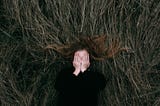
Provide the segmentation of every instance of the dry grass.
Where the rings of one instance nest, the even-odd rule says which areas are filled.
[[[105,34],[118,37],[123,41],[122,45],[131,49],[131,53],[122,53],[113,59],[99,62],[93,62],[94,66],[98,67],[101,72],[105,74],[106,78],[110,79],[107,86],[100,96],[100,106],[153,106],[160,106],[160,41],[160,2],[157,0],[1,0],[0,3],[0,105],[5,106],[13,105],[20,106],[32,106],[30,105],[39,106],[41,105],[46,106],[55,105],[57,93],[53,87],[56,74],[61,67],[65,65],[69,65],[70,61],[66,60],[55,52],[51,50],[47,51],[43,50],[46,45],[55,43],[58,44],[62,44],[76,40],[78,36],[91,36]]]

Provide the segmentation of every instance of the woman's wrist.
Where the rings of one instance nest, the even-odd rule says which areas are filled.
[[[72,73],[77,76],[78,76],[79,72],[80,74],[80,69],[74,69],[76,70]]]
[[[83,72],[87,70],[87,68],[81,68],[82,73]]]

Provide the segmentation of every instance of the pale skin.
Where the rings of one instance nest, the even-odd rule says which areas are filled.
[[[76,70],[72,73],[76,76],[78,76],[79,73],[82,72],[86,71],[89,66],[90,66],[89,53],[88,54],[87,50],[83,49],[84,50],[79,50],[75,52],[73,61],[73,65],[75,69]]]

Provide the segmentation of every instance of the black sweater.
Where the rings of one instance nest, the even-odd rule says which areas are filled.
[[[103,89],[105,89],[104,88],[106,84],[106,80],[102,74],[96,71],[91,70],[90,68],[86,70],[86,71],[82,73],[81,71],[78,75],[79,76],[75,76],[73,73],[75,69],[73,67],[62,70],[60,73],[59,73],[56,79],[55,85],[55,89],[58,91],[59,91],[58,106],[97,106],[98,96],[99,91]]]

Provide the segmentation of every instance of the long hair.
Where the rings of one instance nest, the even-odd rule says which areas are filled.
[[[129,48],[125,48],[121,47],[121,43],[119,39],[118,38],[114,38],[108,39],[110,38],[106,35],[96,35],[98,36],[83,37],[79,37],[77,41],[73,42],[67,42],[69,43],[58,45],[60,44],[51,44],[46,46],[45,49],[51,49],[59,53],[66,58],[73,58],[74,53],[78,50],[82,49],[86,49],[89,53],[90,54],[90,58],[96,60],[100,60],[98,61],[104,60],[108,58],[112,58],[118,54],[119,52],[123,51],[127,51],[128,49]]]

